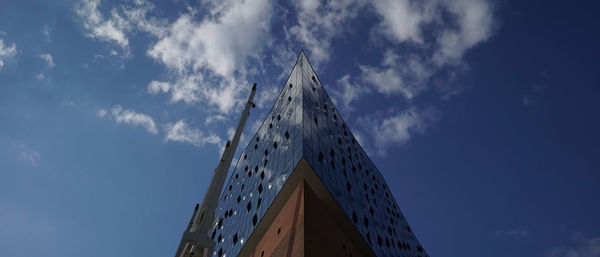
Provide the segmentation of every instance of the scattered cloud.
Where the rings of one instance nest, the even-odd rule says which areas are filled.
[[[101,109],[97,112],[97,116],[101,118],[104,118],[107,114],[108,113],[107,110],[103,109]]]
[[[399,42],[410,41],[414,43],[420,44],[424,43],[422,32],[423,25],[431,22],[434,20],[436,13],[435,7],[436,1],[421,1],[399,0],[377,0],[372,2],[375,11],[382,19],[378,29],[386,36]]]
[[[41,58],[46,61],[47,64],[49,68],[53,68],[55,65],[55,63],[53,61],[53,57],[48,53],[44,54],[41,54],[40,57]]]
[[[50,39],[50,32],[51,28],[47,25],[44,25],[44,29],[43,29],[42,33],[44,37],[44,40],[49,41],[50,41],[51,37]]]
[[[213,115],[206,118],[205,121],[205,125],[207,126],[214,123],[223,121],[227,119],[227,117],[223,115],[219,114],[215,115]]]
[[[220,76],[230,76],[238,68],[243,66],[244,60],[252,52],[256,50],[268,35],[271,5],[268,0],[249,0],[245,1],[227,1],[228,8],[214,18],[208,17],[198,23],[192,14],[183,14],[174,22],[168,26],[166,36],[162,38],[148,50],[147,54],[164,65],[168,68],[181,74],[191,71],[195,72],[202,68],[209,70]]]
[[[367,93],[371,93],[371,89],[351,81],[351,75],[346,75],[336,81],[337,87],[332,90],[332,99],[337,106],[348,112],[352,112],[354,109],[351,104],[353,101],[357,100],[361,96]]]
[[[257,107],[262,108],[267,108],[273,104],[274,99],[276,99],[278,95],[279,91],[279,88],[275,86],[271,86],[273,87],[262,87],[254,101]]]
[[[407,142],[414,134],[422,134],[440,118],[440,114],[438,110],[432,107],[423,109],[412,107],[404,111],[400,112],[394,110],[390,110],[386,113],[376,113],[368,117],[363,117],[359,118],[358,123],[362,125],[364,130],[370,132],[370,142],[373,142],[378,154],[385,155],[386,150],[393,145],[401,145]]]
[[[221,3],[212,3],[213,7],[219,10],[211,15],[206,15],[203,20],[198,21],[194,12],[183,14],[165,28],[165,35],[149,48],[146,54],[166,67],[172,72],[172,81],[152,81],[148,86],[148,91],[153,94],[162,93],[170,93],[172,102],[184,101],[187,105],[202,102],[213,107],[220,113],[229,113],[241,100],[241,93],[249,91],[250,86],[244,87],[239,85],[248,85],[244,78],[247,73],[246,68],[246,61],[253,57],[252,53],[260,50],[269,36],[268,32],[270,27],[271,3],[267,0],[248,0],[246,1],[228,1]]]
[[[600,237],[587,238],[583,235],[579,234],[575,234],[572,246],[562,246],[549,249],[545,251],[545,256],[548,257],[600,257]]]
[[[6,45],[3,40],[3,39],[0,38],[0,68],[4,66],[4,59],[7,58],[14,57],[17,53],[17,49],[15,43],[13,43],[10,45]]]
[[[361,80],[370,85],[378,92],[388,96],[398,94],[402,95],[406,99],[410,100],[422,91],[424,91],[428,86],[426,82],[431,75],[431,70],[426,67],[422,60],[417,55],[407,55],[400,57],[391,50],[387,50],[383,57],[381,66],[377,67],[362,65],[360,66],[361,72]]]
[[[154,9],[154,5],[146,0],[139,0],[133,1],[133,4],[123,4],[118,8],[111,9],[109,18],[105,18],[99,9],[101,0],[83,0],[76,4],[75,10],[79,17],[83,19],[83,23],[84,27],[87,31],[87,36],[102,41],[115,43],[124,51],[122,57],[126,57],[130,56],[129,42],[128,33],[136,31],[144,31],[158,37],[164,36],[166,21],[154,18],[147,18],[147,14]]]
[[[359,65],[362,74],[358,81],[369,84],[379,93],[387,96],[400,95],[409,101],[421,93],[433,88],[439,91],[442,99],[447,99],[451,96],[459,93],[463,89],[460,85],[451,83],[458,72],[466,70],[466,64],[461,60],[468,50],[485,41],[492,36],[495,30],[494,14],[495,10],[490,2],[486,0],[430,1],[389,0],[378,0],[372,2],[375,11],[382,20],[374,31],[376,35],[380,35],[390,40],[392,44],[384,53],[379,64],[373,65]],[[445,76],[442,83],[435,84],[432,79],[437,76]],[[401,50],[401,55],[397,54]]]
[[[180,120],[175,123],[169,123],[165,126],[166,134],[165,141],[170,141],[186,143],[191,144],[198,147],[202,147],[206,144],[213,144],[217,146],[221,146],[223,141],[222,139],[214,134],[205,135],[200,129],[194,128],[190,128],[184,120]]]
[[[21,161],[25,162],[33,167],[37,166],[37,165],[41,159],[41,157],[40,153],[34,150],[33,150],[27,146],[21,141],[12,141],[12,145],[15,150],[18,154],[17,157],[19,161]]]
[[[394,0],[377,0],[373,2],[375,11],[382,19],[378,29],[381,34],[399,44],[407,42],[420,48],[424,47],[434,49],[427,54],[431,62],[439,66],[446,64],[459,62],[467,50],[485,41],[493,34],[495,26],[494,17],[495,10],[490,2],[486,0],[424,1]],[[435,30],[431,35],[424,36],[426,29]]]
[[[446,64],[460,62],[466,51],[479,44],[486,41],[495,32],[494,13],[495,10],[490,2],[485,0],[458,0],[454,1],[441,1],[441,8],[450,13],[454,18],[453,22],[456,27],[445,27],[436,40],[439,48],[434,54],[433,59],[434,63],[440,66]]]
[[[527,238],[529,235],[529,230],[525,228],[515,228],[511,229],[498,229],[493,232],[495,235],[508,237],[515,238]]]
[[[102,41],[113,42],[117,44],[124,49],[128,49],[129,41],[125,33],[128,25],[125,19],[120,15],[116,9],[111,10],[111,16],[107,21],[99,10],[100,0],[82,0],[76,8],[76,12],[80,17],[84,19],[84,27],[88,32],[87,36],[98,39]]]
[[[489,0],[424,1],[394,0],[355,1],[349,0],[298,0],[291,3],[293,10],[284,10],[283,5],[264,0],[201,1],[202,10],[191,6],[173,19],[156,19],[154,5],[146,0],[139,0],[118,4],[104,15],[99,11],[100,0],[82,0],[75,8],[81,18],[88,37],[117,44],[127,55],[130,51],[129,38],[135,32],[146,32],[153,39],[146,49],[146,55],[166,68],[168,75],[166,79],[154,79],[146,86],[149,94],[168,94],[171,103],[183,102],[187,105],[198,105],[207,115],[205,126],[227,119],[233,110],[241,106],[249,88],[248,77],[265,73],[265,65],[275,65],[287,70],[295,55],[289,48],[295,44],[307,49],[315,66],[326,62],[331,58],[333,41],[353,33],[348,25],[364,14],[375,15],[375,20],[369,31],[369,43],[377,53],[370,63],[357,63],[358,74],[346,74],[339,78],[331,90],[333,98],[340,107],[349,112],[353,111],[352,104],[367,94],[379,94],[389,98],[400,96],[407,107],[403,110],[393,103],[380,107],[378,120],[363,118],[357,119],[381,125],[376,132],[363,134],[372,136],[381,152],[394,144],[403,143],[416,133],[423,133],[440,114],[435,108],[418,109],[415,98],[427,91],[437,90],[443,100],[460,92],[463,87],[451,82],[459,73],[469,69],[462,57],[472,48],[488,40],[496,30],[495,9]],[[257,107],[265,109],[277,94],[279,87],[269,87],[258,92],[256,100]],[[279,28],[285,37],[282,41],[273,37],[272,30]],[[281,21],[272,17],[275,7],[283,10]],[[272,50],[270,58],[263,58],[267,47]],[[383,140],[381,135],[388,135],[393,140]],[[118,54],[113,48],[111,55]],[[185,124],[176,122],[172,126]]]
[[[229,113],[237,104],[241,103],[241,92],[245,92],[243,88],[238,85],[248,83],[244,82],[239,82],[233,78],[224,79],[219,82],[211,81],[205,81],[204,76],[198,73],[180,76],[175,82],[167,82],[151,81],[148,86],[148,92],[152,94],[171,92],[171,103],[182,101],[188,104],[202,103],[210,107],[214,107],[217,112],[224,113]]]
[[[328,61],[331,53],[331,42],[336,36],[340,36],[346,27],[342,25],[349,20],[357,16],[360,9],[365,3],[365,1],[333,0],[326,1],[322,4],[317,0],[302,0],[293,2],[297,12],[297,23],[288,29],[290,36],[307,46],[311,56],[311,60],[317,65]]]
[[[100,109],[96,114],[101,118],[105,118],[108,114],[118,123],[122,123],[131,125],[136,126],[141,126],[145,128],[149,133],[153,134],[157,134],[158,130],[154,121],[151,117],[145,114],[135,112],[135,111],[127,109],[123,109],[121,105],[115,105],[110,109],[110,113],[104,109]]]

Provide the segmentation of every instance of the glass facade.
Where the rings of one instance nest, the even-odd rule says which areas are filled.
[[[256,134],[242,152],[229,181],[226,183],[215,214],[215,220],[211,236],[216,241],[213,256],[237,256],[247,239],[252,233],[302,157],[306,159],[336,201],[377,256],[427,256],[408,225],[383,177],[351,133],[318,79],[307,58],[302,52],[277,100]]]

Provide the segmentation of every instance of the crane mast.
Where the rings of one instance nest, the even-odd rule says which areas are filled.
[[[251,90],[250,95],[246,104],[234,135],[232,141],[227,141],[226,145],[217,167],[215,170],[208,189],[205,195],[201,206],[196,204],[193,214],[187,227],[183,234],[182,239],[176,252],[175,257],[190,257],[200,253],[199,256],[208,257],[213,250],[215,243],[210,236],[210,229],[217,224],[213,224],[215,211],[228,171],[230,167],[242,133],[251,108],[255,107],[253,100],[256,90],[257,85],[254,83]]]

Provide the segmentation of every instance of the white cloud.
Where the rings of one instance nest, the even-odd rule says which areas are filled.
[[[516,238],[527,238],[529,235],[529,230],[525,228],[515,228],[513,229],[498,229],[494,231],[495,236],[496,235],[509,237]]]
[[[0,68],[4,66],[4,58],[8,58],[13,57],[17,54],[17,49],[15,43],[12,43],[12,45],[5,45],[4,41],[1,38],[0,40]]]
[[[241,94],[249,91],[250,87],[244,78],[247,73],[246,63],[249,58],[256,58],[256,52],[260,50],[269,37],[271,9],[271,2],[267,0],[248,0],[242,1],[213,2],[209,3],[213,9],[212,15],[206,15],[202,21],[196,21],[195,12],[182,15],[166,27],[165,35],[149,48],[146,54],[164,65],[172,72],[173,77],[172,81],[152,81],[148,86],[148,91],[153,94],[159,93],[170,93],[172,102],[183,101],[188,104],[202,103],[215,108],[218,113],[228,113],[243,101]]]
[[[131,125],[136,126],[141,126],[145,128],[149,133],[153,134],[157,134],[158,130],[154,121],[151,117],[145,114],[135,112],[135,111],[127,109],[123,109],[121,105],[116,105],[111,108],[110,113],[112,118],[118,123],[122,123]],[[106,109],[101,109],[96,113],[100,118],[104,118],[109,113]]]
[[[425,130],[438,120],[440,115],[438,111],[432,108],[420,109],[412,107],[400,113],[392,111],[384,117],[381,113],[377,113],[368,117],[362,117],[357,122],[362,125],[364,130],[369,132],[373,142],[379,154],[384,154],[388,148],[394,145],[401,145],[408,141],[415,133],[424,134]]]
[[[130,25],[130,29],[136,28],[140,31],[147,32],[151,34],[156,37],[160,38],[165,36],[167,31],[167,20],[163,19],[158,19],[148,15],[155,7],[152,3],[145,0],[134,0],[135,5],[131,6],[123,6],[122,8],[125,18]]]
[[[441,91],[443,99],[456,94],[462,89],[459,85],[452,85],[451,80],[455,77],[456,72],[464,69],[463,56],[471,48],[485,41],[492,35],[494,27],[494,10],[487,0],[426,1],[390,0],[378,0],[373,2],[375,11],[382,19],[377,31],[382,35],[392,40],[394,46],[386,50],[380,64],[376,65],[359,65],[362,73],[361,79],[375,87],[378,92],[385,95],[391,95],[400,94],[409,100],[430,88],[431,78],[445,71],[447,77],[442,84],[433,87]],[[433,28],[425,37],[424,27]],[[398,49],[402,49],[402,56],[397,56]]]
[[[341,0],[329,0],[322,4],[317,0],[299,0],[294,2],[297,13],[297,24],[289,28],[290,35],[307,47],[310,53],[312,61],[317,65],[328,61],[331,51],[331,41],[337,36],[341,35],[344,30],[345,26],[342,26],[346,21],[357,16],[358,12],[363,5],[365,1]]]
[[[117,8],[111,9],[109,17],[105,19],[104,15],[99,11],[100,0],[81,0],[76,6],[76,12],[83,20],[84,28],[88,31],[87,36],[101,41],[117,43],[124,51],[124,57],[130,56],[129,41],[127,33],[137,30],[147,32],[155,36],[160,37],[164,36],[166,28],[166,21],[153,18],[146,18],[147,14],[154,9],[154,5],[148,1],[142,0],[133,1],[133,5],[128,5],[124,4]]]
[[[177,142],[188,143],[198,147],[202,147],[206,144],[213,144],[221,147],[223,140],[214,134],[205,135],[202,131],[196,128],[190,128],[184,120],[180,120],[175,123],[169,123],[165,126],[166,130],[166,134],[165,141],[172,141]]]
[[[346,111],[349,112],[353,111],[354,109],[351,104],[354,101],[358,99],[363,95],[372,91],[368,88],[351,82],[351,75],[346,75],[336,81],[337,89],[332,90],[332,94],[334,103]]]
[[[600,237],[586,238],[582,235],[576,235],[575,241],[575,245],[566,247],[565,246],[553,248],[546,251],[545,254],[546,257],[600,257]]]
[[[372,2],[376,12],[382,19],[379,29],[383,34],[397,43],[410,42],[419,47],[435,49],[430,54],[429,58],[438,66],[459,62],[467,50],[480,43],[485,41],[492,35],[494,27],[494,10],[489,0],[445,0],[423,1],[395,0],[377,0]],[[427,26],[434,29],[429,40],[425,40],[424,29]]]
[[[232,2],[229,8],[213,19],[208,18],[200,22],[195,21],[194,16],[189,14],[183,14],[175,22],[169,26],[166,37],[162,38],[148,50],[148,55],[162,63],[170,69],[184,74],[190,69],[195,72],[201,68],[205,68],[220,76],[231,76],[236,69],[242,66],[246,58],[263,43],[269,29],[271,3],[267,0],[247,0]]]
[[[40,59],[41,58],[46,61],[49,68],[53,68],[55,65],[55,63],[53,61],[53,57],[48,53],[40,55]]]
[[[41,159],[41,157],[40,153],[31,149],[22,142],[20,141],[13,141],[12,144],[13,148],[18,152],[18,156],[17,157],[19,161],[21,161],[25,162],[34,167],[38,164]]]
[[[217,114],[218,115],[213,115],[206,118],[204,124],[207,126],[214,123],[226,120],[227,118],[227,117],[223,115]]]
[[[39,153],[40,152],[32,151],[25,151],[27,152],[23,152],[19,153],[19,155],[18,159],[26,162],[33,166],[37,166],[37,163],[40,161],[41,157]]]
[[[260,90],[257,97],[255,98],[254,102],[258,108],[267,108],[271,105],[272,105],[274,101],[277,97],[279,92],[279,88],[275,86],[270,87],[266,88],[263,86],[261,86]]]
[[[148,92],[152,94],[156,94],[160,92],[165,93],[171,92],[171,102],[183,101],[188,104],[192,104],[201,102],[209,106],[215,107],[217,112],[224,113],[229,113],[241,100],[240,96],[242,92],[249,91],[249,86],[245,88],[239,85],[247,85],[247,82],[239,82],[232,78],[223,79],[219,82],[205,81],[204,76],[199,73],[180,76],[175,82],[165,82],[153,81],[148,84]]]
[[[42,32],[44,37],[44,40],[49,41],[50,41],[51,37],[50,39],[50,32],[51,28],[47,25],[44,25],[44,28]]]
[[[361,72],[361,79],[365,82],[373,86],[380,93],[386,95],[400,94],[410,100],[419,93],[427,88],[427,81],[431,75],[431,71],[417,55],[408,55],[401,57],[389,50],[384,54],[381,66],[360,66]]]
[[[106,112],[108,111],[104,109],[100,109],[97,113],[98,117],[103,118],[105,117],[108,112]]]
[[[114,8],[111,12],[111,17],[107,20],[105,20],[103,15],[99,10],[100,0],[82,0],[76,8],[76,11],[79,16],[84,19],[84,26],[88,33],[88,37],[96,38],[102,41],[112,42],[116,43],[124,49],[128,48],[129,42],[125,33],[125,31],[129,25]]]
[[[423,25],[433,21],[435,13],[435,1],[421,1],[399,0],[376,0],[372,2],[376,12],[382,19],[380,28],[385,35],[400,42],[407,41],[411,41],[414,43],[424,43],[423,35],[421,30]]]
[[[315,65],[327,62],[332,54],[332,41],[353,32],[348,24],[363,14],[376,15],[375,23],[367,37],[380,58],[372,63],[358,64],[360,75],[346,75],[337,80],[337,88],[332,90],[334,98],[345,110],[352,111],[352,103],[367,94],[376,93],[389,97],[400,96],[412,107],[417,96],[430,89],[442,90],[442,98],[458,93],[461,88],[451,86],[449,80],[439,79],[439,73],[452,78],[463,65],[463,56],[473,47],[487,40],[493,33],[494,11],[488,0],[444,0],[422,1],[400,0],[326,0],[296,0],[292,2],[295,14],[282,9],[283,31],[285,38],[283,43],[271,35],[273,4],[271,0],[200,0],[201,8],[191,7],[171,20],[154,18],[151,14],[155,7],[145,0],[121,3],[104,16],[99,10],[100,0],[82,0],[75,10],[83,19],[88,36],[102,41],[116,43],[128,54],[130,33],[145,32],[154,38],[146,50],[146,55],[165,67],[169,71],[167,79],[154,79],[146,86],[149,94],[167,94],[172,103],[182,102],[188,105],[199,105],[207,115],[205,126],[223,120],[243,103],[251,84],[246,82],[252,75],[263,75],[270,64],[289,69],[295,55],[290,49],[295,41],[307,49]],[[403,113],[391,112],[388,117],[381,115],[380,119],[368,121],[384,126],[377,128],[381,134],[388,134],[394,139],[386,141],[375,136],[379,148],[384,149],[395,143],[401,143],[431,124],[435,110],[410,108]],[[279,87],[269,87],[258,92],[256,102],[258,107],[265,107],[277,94]],[[191,129],[183,121],[170,124],[172,129],[183,126],[192,131],[200,130]],[[266,46],[274,51],[269,58],[264,58]],[[177,141],[172,137],[166,141]]]
[[[490,3],[484,0],[455,0],[443,2],[450,13],[454,15],[457,28],[448,28],[440,34],[437,40],[439,48],[433,57],[433,61],[440,66],[447,63],[451,63],[460,61],[466,51],[480,43],[484,42],[492,35],[494,27],[493,12],[494,11]]]
[[[167,82],[151,81],[148,86],[148,92],[151,94],[156,94],[160,92],[165,93],[167,93],[171,88],[171,84]]]

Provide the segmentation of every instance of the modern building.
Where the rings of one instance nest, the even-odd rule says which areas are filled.
[[[259,129],[241,153],[230,179],[225,184],[214,215],[215,220],[209,233],[215,243],[212,254],[219,257],[308,256],[428,256],[410,228],[383,177],[357,141],[323,87],[303,51],[302,52],[270,112]]]

